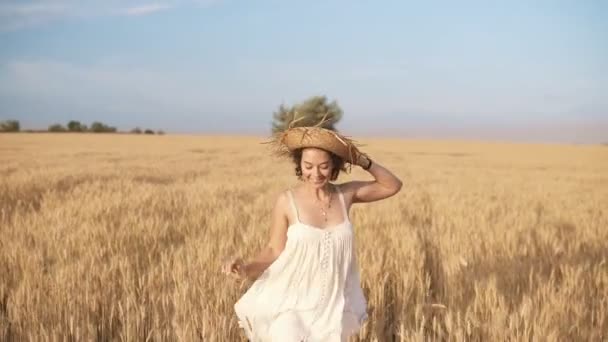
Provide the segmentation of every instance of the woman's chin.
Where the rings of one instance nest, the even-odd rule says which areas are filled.
[[[309,184],[314,187],[320,188],[327,184],[327,182],[325,179],[324,181],[320,182],[309,181]]]

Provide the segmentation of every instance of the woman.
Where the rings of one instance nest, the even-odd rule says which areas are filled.
[[[291,156],[296,165],[296,174],[302,183],[279,194],[274,207],[268,245],[254,258],[246,263],[239,258],[231,260],[223,265],[223,273],[240,278],[256,279],[254,283],[234,306],[239,322],[250,341],[294,342],[307,341],[344,341],[357,332],[366,318],[366,300],[361,289],[358,267],[355,254],[354,235],[348,212],[351,204],[377,201],[395,195],[401,188],[402,182],[389,171],[360,152],[350,140],[333,131],[317,127],[298,127],[289,129],[277,136],[273,142],[280,152]],[[360,166],[374,176],[375,181],[353,181],[340,184],[333,184],[346,163]]]

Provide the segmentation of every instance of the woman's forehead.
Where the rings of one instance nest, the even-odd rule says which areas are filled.
[[[303,161],[314,162],[322,162],[320,163],[327,161],[331,159],[329,154],[328,152],[321,149],[313,148],[308,148],[303,151],[302,155],[302,159]]]

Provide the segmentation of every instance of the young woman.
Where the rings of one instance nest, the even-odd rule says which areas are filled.
[[[245,264],[239,257],[223,264],[223,272],[234,277],[255,279],[252,285],[234,306],[240,325],[250,341],[294,342],[307,341],[345,341],[352,335],[356,334],[366,318],[366,300],[361,289],[358,266],[356,259],[353,228],[348,215],[351,204],[378,201],[394,195],[401,189],[402,182],[388,170],[359,151],[351,141],[335,132],[317,127],[300,127],[287,130],[273,142],[293,159],[300,183],[281,193],[276,200],[273,212],[268,245],[254,258]],[[340,184],[333,184],[347,162],[360,166],[374,177],[374,181],[353,181]]]

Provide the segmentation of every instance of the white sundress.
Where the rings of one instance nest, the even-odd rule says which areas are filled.
[[[295,222],[288,228],[286,245],[282,253],[258,278],[234,306],[240,327],[243,328],[248,339],[253,342],[343,342],[360,330],[362,324],[367,318],[366,308],[367,304],[360,285],[360,277],[356,258],[353,229],[346,210],[344,198],[339,188],[337,188],[344,218],[342,223],[324,229],[305,224],[299,221],[298,211],[292,192],[288,190],[290,201],[295,214]]]

